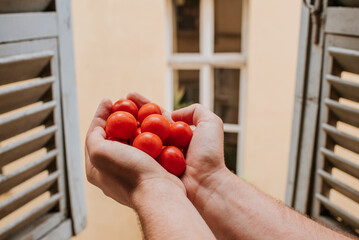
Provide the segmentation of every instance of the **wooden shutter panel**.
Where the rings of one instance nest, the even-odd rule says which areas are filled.
[[[0,121],[1,134],[0,157],[0,167],[4,170],[0,180],[0,188],[3,194],[8,192],[7,196],[0,204],[0,217],[6,221],[6,217],[23,206],[46,192],[50,193],[48,198],[20,217],[15,219],[11,218],[11,222],[0,230],[0,238],[8,238],[34,221],[46,215],[48,211],[61,214],[64,220],[66,215],[66,197],[64,171],[62,125],[59,82],[57,67],[57,60],[56,40],[39,40],[31,42],[4,44],[0,46],[0,70],[1,74],[0,81],[0,95],[3,100],[0,110],[2,114]],[[31,179],[38,173],[45,173],[46,177],[38,181],[34,181],[31,186],[12,193],[14,188],[25,180]],[[30,161],[25,161],[26,157],[42,149],[38,157],[30,157]],[[11,163],[13,167],[8,168]],[[11,51],[12,55],[8,55]]]
[[[310,12],[303,7],[302,22],[302,31],[307,31],[306,37],[301,39],[301,45],[298,70],[296,100],[300,104],[296,104],[293,127],[293,133],[287,190],[286,203],[300,211],[328,225],[342,229],[355,235],[359,235],[359,30],[358,26],[359,18],[359,6],[357,1],[347,0],[330,0],[322,1],[324,21],[319,27],[320,41],[316,43],[313,39],[314,31],[319,28],[310,27],[315,23],[310,21]]]
[[[70,1],[43,0],[35,1],[12,0],[0,5],[0,239],[50,239],[54,237],[61,239],[67,239],[81,231],[85,226],[84,192],[82,182],[81,159],[77,118],[76,88],[74,78],[70,16]],[[71,118],[71,122],[63,121]]]
[[[330,199],[334,191],[356,203],[359,210],[359,187],[354,188],[348,185],[348,183],[332,175],[332,170],[337,169],[342,172],[356,178],[355,184],[359,184],[359,163],[340,154],[336,149],[339,146],[344,149],[348,150],[359,157],[359,136],[354,129],[359,127],[359,120],[358,116],[359,108],[359,77],[358,82],[345,80],[342,76],[343,72],[355,74],[359,74],[359,38],[328,34],[325,39],[325,46],[321,98],[321,112],[319,118],[320,125],[319,127],[317,159],[314,189],[313,209],[312,215],[317,219],[325,218],[329,221],[333,221],[351,227],[354,233],[359,233],[359,218],[336,204]],[[351,131],[345,131],[337,126],[339,122],[344,122]],[[346,105],[343,99],[352,101],[350,105]],[[347,163],[345,168],[343,163]]]

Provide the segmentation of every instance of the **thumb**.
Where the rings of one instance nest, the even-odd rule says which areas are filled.
[[[221,119],[215,114],[211,111],[202,105],[200,104],[193,104],[189,106],[178,110],[177,110],[172,113],[172,119],[175,121],[181,121],[185,122],[190,125],[194,125],[196,126],[203,122],[216,123],[223,128],[223,123]]]

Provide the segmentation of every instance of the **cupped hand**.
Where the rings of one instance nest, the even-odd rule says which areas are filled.
[[[105,194],[120,203],[128,206],[134,208],[133,203],[136,194],[146,187],[155,187],[157,183],[161,185],[166,184],[180,188],[186,194],[183,184],[178,178],[165,171],[155,160],[145,153],[131,146],[114,141],[106,140],[106,134],[104,129],[106,125],[106,120],[111,113],[112,104],[110,100],[103,100],[99,106],[87,133],[85,149],[85,156],[86,174],[89,182],[100,188]],[[141,105],[141,98],[137,98],[136,103]]]
[[[176,111],[171,114],[163,109],[162,110],[165,116],[172,121],[183,121],[191,125],[196,125],[192,139],[187,151],[186,158],[186,170],[181,179],[186,189],[189,199],[196,205],[197,196],[202,194],[201,198],[203,199],[217,188],[221,183],[224,178],[228,176],[230,172],[226,167],[224,162],[223,141],[224,137],[222,120],[212,112],[200,104],[195,104]],[[144,104],[150,101],[136,93],[131,93],[126,97],[140,104]],[[206,189],[203,191],[200,189]]]
[[[196,125],[193,136],[187,151],[186,160],[187,167],[182,179],[187,191],[187,194],[191,201],[198,207],[196,201],[198,196],[201,195],[202,200],[205,198],[210,197],[211,192],[214,192],[228,174],[229,170],[225,167],[223,145],[224,140],[223,123],[221,119],[211,111],[199,104],[194,104],[184,108],[173,112],[172,117],[174,121],[183,121],[190,125]]]

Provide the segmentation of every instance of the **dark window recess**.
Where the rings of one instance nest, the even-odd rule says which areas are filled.
[[[237,124],[239,123],[238,117],[239,113],[239,103],[240,81],[239,82],[240,74],[240,69],[214,69],[214,112],[220,117],[221,117],[224,123]]]
[[[194,103],[198,103],[199,101],[199,70],[179,70],[174,72],[174,110],[188,106]]]
[[[173,52],[200,52],[199,41],[199,0],[174,0],[173,4],[174,8],[174,20],[173,45]]]
[[[225,163],[228,169],[234,173],[236,173],[237,165],[237,145],[238,133],[224,133],[224,151]]]
[[[242,0],[215,0],[215,21],[214,52],[240,52],[241,50],[242,12]]]

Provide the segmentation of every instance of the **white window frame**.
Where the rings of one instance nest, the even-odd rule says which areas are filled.
[[[200,70],[200,76],[199,82],[200,88],[200,98],[199,103],[213,111],[214,95],[214,68],[223,68],[240,69],[240,74],[239,113],[239,124],[232,124],[224,123],[224,133],[237,133],[237,175],[241,174],[243,167],[244,141],[244,135],[246,88],[246,74],[247,52],[247,20],[248,0],[242,0],[242,16],[241,49],[241,53],[214,53],[214,0],[200,0],[200,53],[173,53],[173,29],[174,9],[172,0],[166,0],[166,16],[167,58],[166,89],[165,87],[166,101],[166,108],[172,111],[174,107],[173,105],[174,93],[174,81],[173,70]]]

